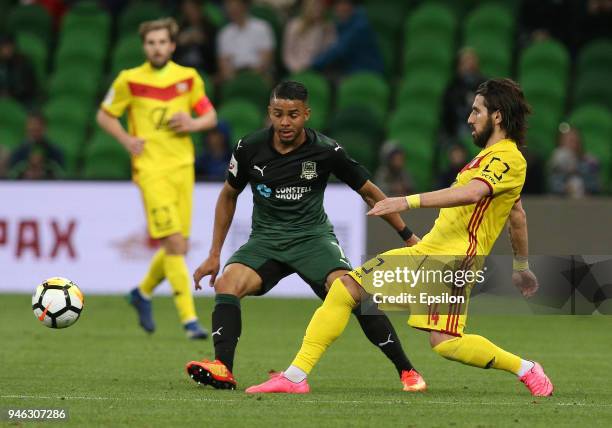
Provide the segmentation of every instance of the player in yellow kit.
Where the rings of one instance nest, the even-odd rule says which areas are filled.
[[[306,377],[328,347],[342,332],[346,326],[352,309],[377,286],[371,279],[391,271],[390,281],[400,282],[389,268],[393,259],[400,259],[414,271],[426,271],[439,266],[453,268],[449,271],[455,275],[480,267],[484,256],[488,255],[499,234],[508,219],[512,244],[515,255],[513,281],[526,297],[533,295],[538,287],[536,276],[529,270],[526,217],[520,201],[520,193],[525,180],[526,163],[517,146],[523,144],[527,116],[530,111],[519,86],[508,78],[486,81],[478,89],[468,121],[475,144],[483,149],[457,176],[455,183],[449,188],[427,193],[397,198],[388,198],[377,203],[368,215],[380,215],[420,208],[442,208],[432,230],[418,243],[412,247],[392,250],[382,254],[334,282],[323,304],[315,313],[308,327],[300,350],[290,367],[281,375],[247,389],[246,393],[307,393],[309,389]],[[516,374],[534,396],[552,395],[553,387],[539,363],[523,359],[500,348],[482,336],[464,333],[467,301],[474,279],[469,284],[453,282],[448,287],[456,301],[440,303],[434,313],[420,310],[417,304],[409,304],[411,312],[408,325],[429,332],[431,345],[434,351],[445,358],[481,368],[494,368]]]
[[[171,61],[171,56],[174,51],[178,26],[172,17],[142,23],[139,30],[147,60],[142,66],[122,71],[113,83],[97,114],[97,123],[121,143],[132,156],[133,181],[138,185],[144,203],[149,233],[153,238],[160,239],[162,245],[151,261],[148,273],[138,287],[130,292],[130,302],[138,312],[141,326],[150,333],[155,330],[150,301],[154,289],[165,277],[171,285],[179,317],[189,338],[204,339],[209,335],[198,322],[190,287],[190,275],[185,261],[191,224],[192,198],[194,183],[194,147],[189,133],[215,128],[217,121],[216,111],[205,94],[204,83],[195,69],[181,66]],[[119,119],[127,110],[128,130],[124,130]]]

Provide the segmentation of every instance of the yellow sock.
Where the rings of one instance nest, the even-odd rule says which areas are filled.
[[[152,259],[147,274],[141,283],[139,289],[142,295],[148,298],[150,298],[155,288],[161,283],[165,276],[164,273],[164,265],[163,263],[165,255],[165,248],[160,248],[155,254]]]
[[[333,282],[328,294],[323,303],[316,311],[309,324],[300,350],[296,356],[292,364],[308,374],[321,357],[329,345],[342,333],[346,326],[352,311],[356,305],[356,303],[339,278]]]
[[[193,298],[190,286],[190,275],[183,255],[166,255],[164,258],[164,267],[165,275],[172,287],[174,295],[174,300],[179,316],[180,321],[184,324],[197,319]]]
[[[434,351],[445,358],[463,363],[469,365],[482,368],[493,368],[502,370],[517,374],[521,367],[521,358],[500,348],[482,336],[466,334],[460,337],[443,342],[433,348]]]

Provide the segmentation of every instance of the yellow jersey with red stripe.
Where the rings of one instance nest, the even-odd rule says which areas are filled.
[[[475,204],[441,209],[438,217],[431,231],[415,246],[421,254],[442,255],[488,255],[505,224],[511,209],[520,196],[526,174],[526,161],[513,140],[504,139],[483,150],[459,172],[452,186],[462,186],[475,179],[480,180],[487,184],[491,193]]]
[[[174,132],[168,125],[169,120],[178,112],[193,113],[201,116],[213,108],[206,95],[203,81],[195,69],[181,66],[170,60],[162,69],[156,69],[148,62],[138,67],[122,71],[113,83],[100,108],[115,117],[120,117],[127,109],[128,117],[128,132],[144,140],[144,150],[140,155],[131,157],[135,182],[140,175],[153,175],[194,163],[194,149],[190,134]]]

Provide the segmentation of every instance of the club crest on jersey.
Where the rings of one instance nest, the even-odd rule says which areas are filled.
[[[180,82],[176,84],[176,89],[178,93],[185,93],[189,88],[188,84],[185,82]]]
[[[310,180],[317,177],[318,176],[316,170],[316,162],[312,161],[306,161],[302,163],[302,171],[300,177],[300,178],[304,178],[308,180]]]

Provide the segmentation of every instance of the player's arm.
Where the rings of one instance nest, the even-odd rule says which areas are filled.
[[[206,96],[203,79],[195,72],[193,79],[193,86],[189,95],[189,99],[191,110],[195,113],[195,117],[188,113],[183,111],[175,114],[171,117],[168,123],[169,127],[175,132],[180,133],[192,133],[204,131],[211,129],[217,126],[217,114],[215,109],[209,98]]]
[[[420,238],[416,235],[408,228],[399,214],[395,213],[384,215],[382,217],[402,238],[406,243],[407,246],[411,246],[420,241]],[[372,209],[378,201],[384,200],[386,196],[379,187],[369,180],[357,191],[368,205]]]
[[[96,118],[97,123],[103,130],[116,139],[119,143],[123,145],[128,152],[132,155],[139,155],[142,151],[144,147],[144,140],[135,136],[129,134],[123,127],[118,118],[112,115],[102,108],[100,108],[97,113]]]
[[[212,287],[220,268],[220,256],[222,248],[234,216],[238,197],[241,191],[233,187],[226,181],[223,186],[216,203],[212,244],[208,256],[196,270],[193,275],[196,289],[201,289],[199,282],[204,277],[210,275],[211,277],[209,283]]]
[[[379,216],[416,208],[444,208],[475,204],[482,198],[491,194],[491,189],[489,185],[481,180],[474,179],[462,186],[455,186],[435,191],[403,197],[387,198],[378,202],[367,214]]]
[[[528,257],[528,234],[526,214],[522,206],[520,198],[513,206],[510,212],[508,220],[508,231],[513,252],[513,274],[512,279],[514,284],[521,292],[523,296],[530,297],[534,295],[538,288],[538,280],[529,268]]]

